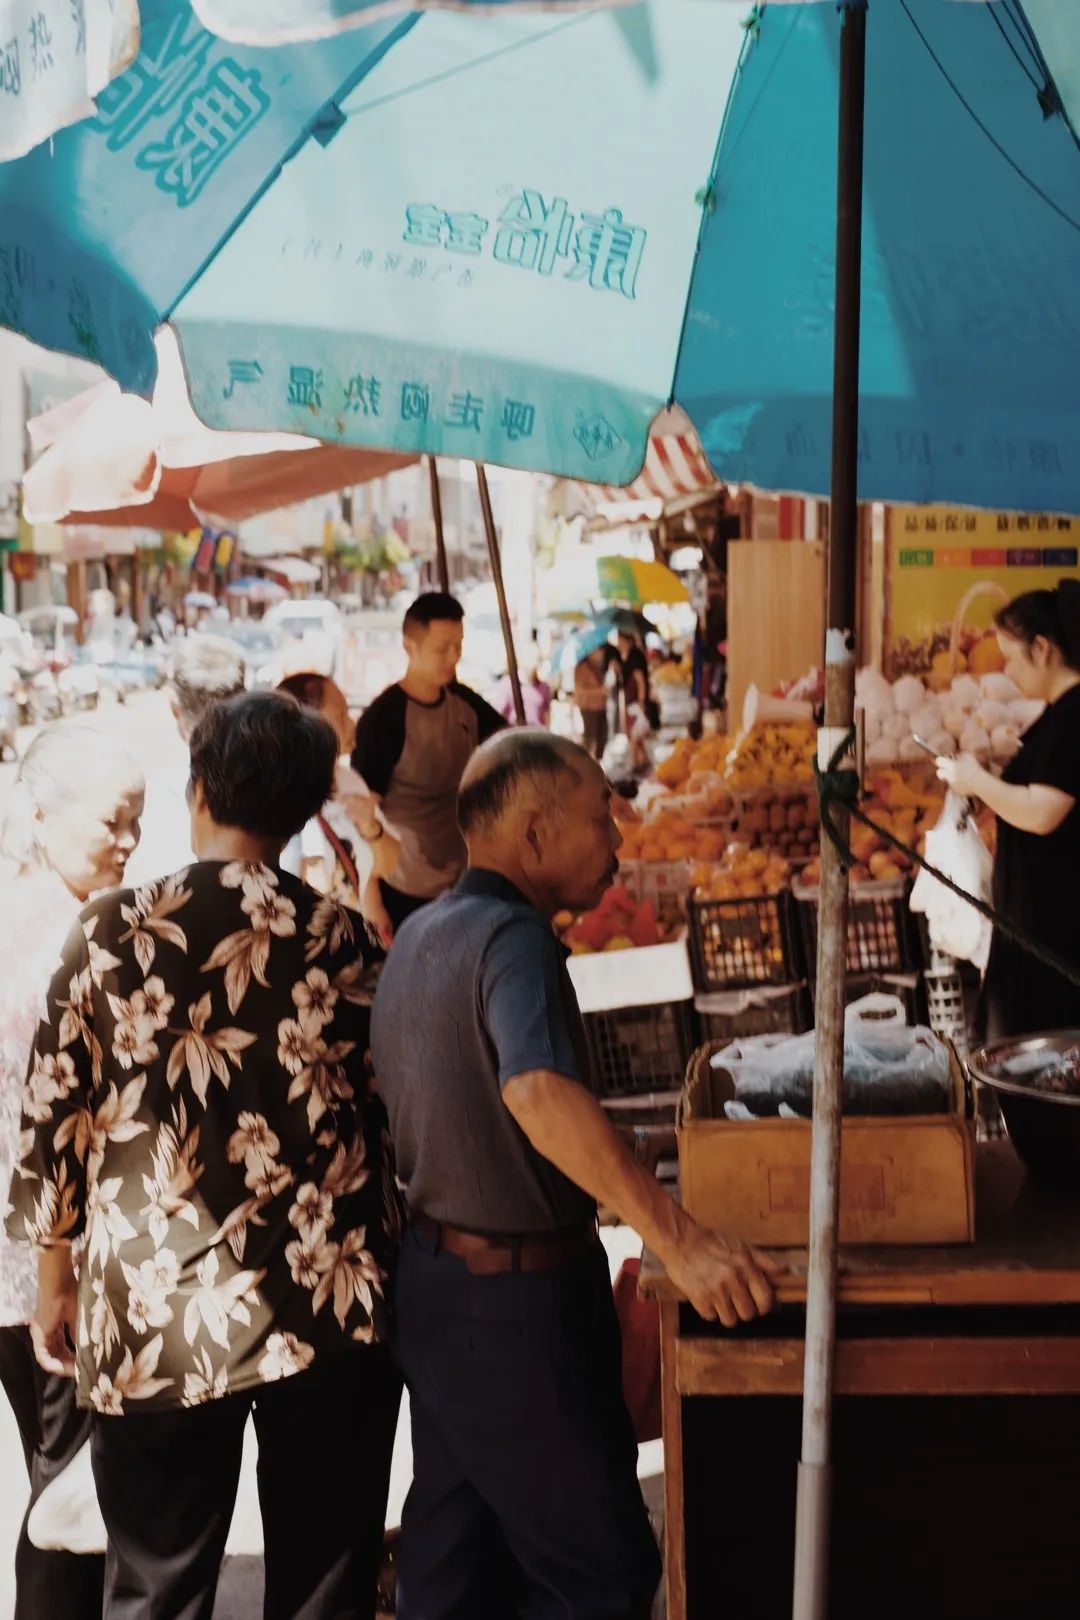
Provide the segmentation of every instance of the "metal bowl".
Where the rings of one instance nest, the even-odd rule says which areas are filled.
[[[980,1048],[968,1061],[969,1072],[976,1083],[987,1087],[999,1104],[1012,1144],[1032,1174],[1042,1180],[1080,1189],[1080,1096],[1039,1090],[1031,1084],[1033,1077],[1056,1057],[1080,1045],[1080,1029],[1002,1039]]]

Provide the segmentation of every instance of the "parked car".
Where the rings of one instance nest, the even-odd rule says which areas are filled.
[[[243,656],[247,686],[252,689],[265,689],[273,686],[280,677],[279,669],[285,638],[282,632],[263,620],[240,620],[233,621],[216,632],[237,644]]]

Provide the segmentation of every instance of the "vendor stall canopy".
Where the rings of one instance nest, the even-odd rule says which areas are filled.
[[[143,0],[140,55],[98,95],[98,113],[0,169],[0,322],[48,346],[97,360],[128,390],[153,390],[155,327],[167,319],[177,331],[198,415],[215,429],[292,431],[333,443],[469,457],[621,488],[641,473],[654,416],[673,400],[685,409],[717,479],[824,496],[829,488],[839,17],[835,4],[747,5],[694,0],[539,13],[508,4],[404,15],[402,6],[248,0]],[[859,479],[862,499],[946,502],[1051,512],[1080,511],[1080,34],[1061,0],[873,0],[869,3]]]

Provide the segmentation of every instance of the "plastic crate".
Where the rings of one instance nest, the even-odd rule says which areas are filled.
[[[687,1001],[585,1013],[583,1019],[589,1050],[593,1090],[602,1098],[680,1090],[694,1042],[693,1004]]]
[[[685,920],[687,899],[690,890],[693,865],[689,862],[646,862],[638,860],[627,860],[620,864],[620,879],[640,902],[651,902],[658,920],[668,924]]]
[[[795,922],[791,892],[785,890],[775,895],[727,900],[689,900],[690,943],[696,992],[707,993],[763,985],[788,986],[804,977],[802,953]]]
[[[908,907],[909,886],[904,880],[873,884],[851,885],[848,912],[846,967],[849,975],[902,974],[921,971],[923,956],[917,924]],[[812,986],[816,974],[819,889],[795,884],[793,890],[798,910],[808,975]]]
[[[700,1039],[709,1042],[729,1042],[738,1038],[764,1034],[800,1034],[809,1027],[809,1001],[805,982],[781,987],[759,987],[754,989],[698,995],[695,1000]]]

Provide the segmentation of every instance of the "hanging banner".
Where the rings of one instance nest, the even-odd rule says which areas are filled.
[[[890,508],[887,599],[887,658],[890,675],[927,672],[935,655],[948,647],[954,619],[970,587],[985,581],[1000,586],[1008,599],[1035,589],[1052,588],[1062,577],[1080,578],[1080,518],[931,506]],[[966,609],[959,650],[965,654],[991,624],[1002,598],[995,593],[983,593]]]

